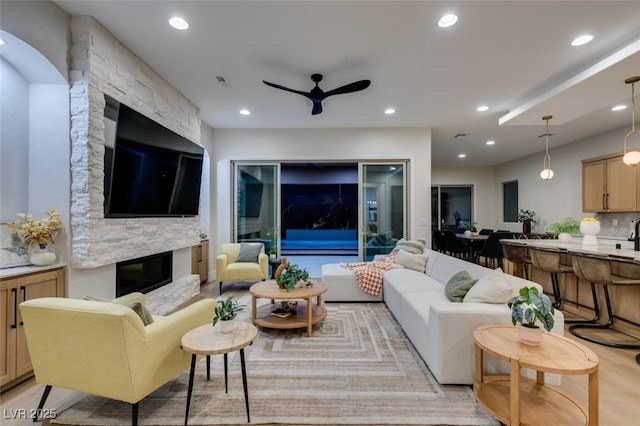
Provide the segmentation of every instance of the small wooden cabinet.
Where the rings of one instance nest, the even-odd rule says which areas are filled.
[[[0,386],[5,387],[16,383],[22,377],[33,372],[28,351],[25,333],[18,306],[22,302],[27,300],[44,297],[62,297],[64,293],[64,272],[62,267],[52,269],[0,278],[0,304],[2,311],[0,318],[0,339],[2,343],[0,367]]]
[[[208,248],[209,244],[208,240],[203,240],[197,245],[192,247],[192,268],[191,273],[200,275],[200,280],[201,284],[208,282],[208,253],[209,249]]]
[[[621,155],[611,155],[583,161],[582,172],[583,179],[582,186],[582,202],[583,212],[625,212],[640,211],[640,199],[638,195],[640,188],[640,174],[635,167],[630,167],[623,163]]]

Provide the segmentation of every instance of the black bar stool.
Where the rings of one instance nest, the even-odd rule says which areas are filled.
[[[611,347],[631,349],[640,349],[640,340],[635,338],[636,343],[624,343],[604,340],[584,334],[581,330],[588,329],[611,330],[622,334],[626,334],[612,328],[614,321],[614,315],[610,300],[608,289],[608,285],[640,285],[640,279],[632,279],[612,274],[611,269],[610,259],[581,253],[571,253],[573,256],[573,264],[587,281],[603,286],[608,319],[607,324],[577,324],[569,326],[569,331],[577,337],[595,343]]]
[[[550,273],[551,277],[554,299],[553,307],[557,309],[561,308],[562,300],[558,274],[565,273],[573,273],[573,267],[566,265],[560,263],[560,256],[563,252],[554,248],[529,247],[529,252],[533,266],[534,266],[542,271]]]

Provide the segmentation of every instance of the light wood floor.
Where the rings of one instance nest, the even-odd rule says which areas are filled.
[[[600,375],[599,392],[600,414],[600,426],[632,426],[640,424],[640,366],[636,362],[635,357],[640,350],[621,350],[590,343],[576,338],[565,330],[565,336],[578,341],[593,350],[598,356],[600,361],[599,370]],[[0,395],[0,424],[5,425],[33,425],[33,421],[13,419],[16,409],[23,409],[27,412],[36,408],[44,387],[35,383],[32,378]],[[563,376],[561,388],[585,404],[587,400],[587,375]],[[54,408],[60,412],[84,396],[78,393],[54,388],[49,397],[45,408]],[[247,297],[248,285],[239,284],[225,284],[223,296]],[[218,283],[210,283],[202,286],[202,293],[195,300],[206,297],[218,297]],[[41,423],[48,424],[48,420]]]

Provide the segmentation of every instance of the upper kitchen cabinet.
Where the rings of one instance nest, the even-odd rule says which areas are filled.
[[[583,212],[625,212],[640,211],[638,192],[640,188],[639,178],[640,174],[635,166],[631,167],[623,163],[621,155],[610,155],[583,161],[582,173],[583,177],[582,200]]]

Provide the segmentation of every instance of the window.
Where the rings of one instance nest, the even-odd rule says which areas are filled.
[[[456,232],[462,232],[464,225],[473,221],[473,185],[442,185],[440,186],[432,186],[432,228],[441,230],[450,229]]]
[[[503,222],[518,222],[518,181],[513,181],[509,182],[503,182]]]

